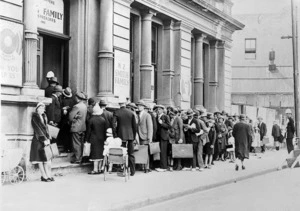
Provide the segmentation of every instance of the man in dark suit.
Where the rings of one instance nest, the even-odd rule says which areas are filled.
[[[160,168],[155,169],[160,172],[162,172],[166,171],[168,166],[167,161],[168,161],[167,154],[167,148],[169,140],[169,134],[168,130],[171,128],[169,116],[165,115],[164,112],[165,107],[162,105],[156,105],[155,108],[157,108],[157,113],[158,113],[156,121],[157,121],[157,132],[156,137],[157,135],[157,141],[160,142],[160,151],[161,149],[160,158]]]
[[[127,144],[128,154],[129,160],[130,174],[132,177],[135,173],[135,166],[134,147],[133,142],[134,142],[136,135],[136,128],[137,128],[135,116],[132,111],[131,111],[125,107],[125,102],[121,102],[123,103],[120,103],[120,109],[119,109],[114,112],[113,119],[113,129],[114,137],[118,137],[123,141],[121,146],[126,147],[126,143]]]
[[[190,170],[194,171],[196,170],[197,160],[198,151],[199,137],[195,134],[200,133],[200,125],[198,121],[194,118],[194,113],[192,109],[188,109],[186,113],[187,117],[188,117],[187,119],[183,121],[183,126],[185,135],[185,139],[187,144],[193,144],[193,156],[192,169]]]
[[[102,110],[103,108],[103,112],[101,116],[104,117],[104,118],[106,122],[106,127],[108,128],[112,128],[113,126],[113,114],[110,112],[106,110],[107,103],[105,102],[107,101],[101,100],[100,99],[99,105]]]
[[[61,118],[62,110],[61,104],[59,99],[62,94],[63,90],[61,86],[60,85],[56,85],[51,96],[52,102],[46,109],[46,113],[48,118],[49,124],[58,127],[60,127]]]
[[[288,121],[288,123],[286,129],[286,140],[288,153],[289,153],[293,150],[294,150],[293,140],[295,131],[296,131],[293,118],[292,119],[292,114],[291,109],[287,109],[286,112],[285,111]]]
[[[261,141],[262,141],[264,137],[265,137],[267,133],[267,129],[266,125],[263,121],[263,118],[262,117],[258,117],[258,126],[260,134],[260,137]],[[261,152],[264,153],[265,151],[265,144],[262,143],[261,148]]]

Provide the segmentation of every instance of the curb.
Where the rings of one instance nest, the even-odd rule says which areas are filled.
[[[268,169],[250,174],[245,176],[241,176],[234,179],[230,179],[220,182],[208,185],[200,186],[187,190],[179,192],[173,193],[163,196],[150,198],[136,202],[135,202],[118,207],[109,209],[107,210],[114,211],[121,211],[119,210],[126,211],[133,210],[150,205],[151,205],[163,202],[177,198],[187,195],[192,194],[203,191],[212,189],[218,187],[233,183],[234,183],[255,177],[274,172],[279,170],[276,168],[270,168],[272,169]],[[284,165],[282,169],[286,169],[288,167]]]

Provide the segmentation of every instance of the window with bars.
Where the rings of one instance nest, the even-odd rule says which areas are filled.
[[[245,59],[256,59],[256,38],[246,38],[245,41]]]

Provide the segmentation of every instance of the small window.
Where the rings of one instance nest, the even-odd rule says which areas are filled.
[[[254,38],[248,38],[250,39],[245,39],[245,59],[256,59],[256,39]]]

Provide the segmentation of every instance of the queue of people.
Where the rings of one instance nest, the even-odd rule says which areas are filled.
[[[34,136],[31,147],[30,161],[39,165],[43,181],[55,181],[51,175],[51,162],[41,155],[41,150],[44,146],[54,142],[64,146],[65,152],[74,152],[71,163],[80,164],[85,161],[83,157],[83,146],[85,142],[91,143],[91,152],[88,159],[93,162],[93,170],[88,174],[100,174],[104,169],[103,159],[107,152],[109,143],[121,147],[128,156],[131,177],[135,174],[136,167],[146,173],[155,170],[159,172],[178,170],[202,171],[212,168],[215,161],[224,161],[228,159],[234,164],[236,158],[240,160],[241,164],[235,166],[235,170],[245,169],[244,160],[249,158],[249,152],[261,146],[261,152],[265,152],[265,146],[263,141],[266,136],[267,128],[262,118],[258,116],[258,122],[254,127],[252,122],[245,114],[232,116],[224,111],[211,113],[203,109],[188,109],[184,111],[177,107],[158,105],[151,106],[142,100],[136,103],[128,102],[120,102],[120,108],[112,112],[106,110],[107,103],[103,100],[98,101],[94,98],[88,98],[84,92],[76,92],[74,95],[69,87],[63,89],[53,77],[48,80],[52,91],[52,103],[46,107],[44,103],[39,103],[32,118],[32,124],[34,131]],[[149,145],[155,142],[159,143],[160,150],[159,159],[148,151],[148,163],[136,166],[134,153],[136,145]],[[192,144],[192,158],[172,158],[172,146],[181,144]],[[287,127],[287,144],[289,153],[293,149],[292,140],[295,130],[291,112],[287,111],[288,122]],[[272,131],[275,142],[281,142],[282,134],[278,124],[274,124]],[[50,137],[47,123],[61,129],[56,139]],[[109,170],[113,170],[111,165]]]

